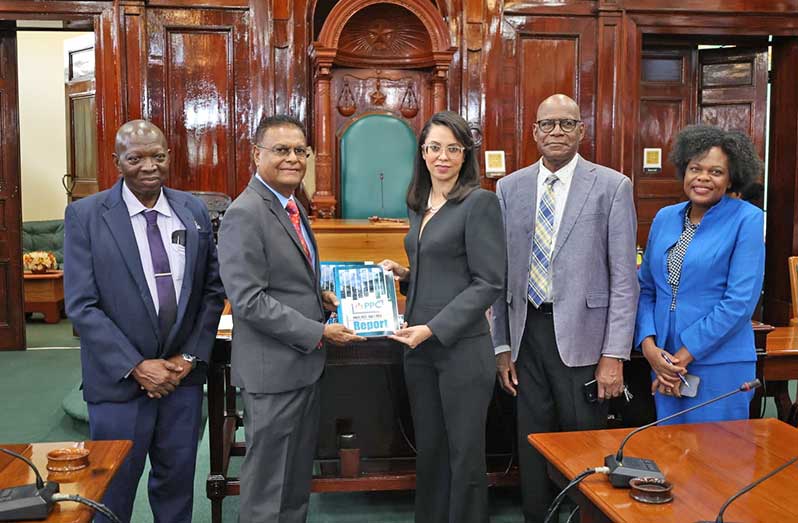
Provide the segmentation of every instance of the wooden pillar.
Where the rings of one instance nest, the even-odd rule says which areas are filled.
[[[447,109],[447,90],[448,68],[451,58],[449,55],[449,61],[444,64],[443,65],[436,55],[436,65],[433,74],[432,83],[433,81],[433,112],[439,112]]]
[[[315,48],[312,53],[315,73],[314,78],[314,146],[316,154],[316,189],[311,202],[311,208],[314,215],[321,218],[331,218],[335,216],[337,202],[333,188],[332,140],[334,136],[332,129],[331,79],[332,61],[335,53]]]
[[[790,315],[790,290],[787,257],[798,254],[798,179],[798,102],[795,95],[795,87],[798,82],[798,37],[774,37],[772,50],[773,78],[771,97],[771,120],[770,157],[768,178],[766,259],[764,289],[764,321],[773,325],[788,325]]]
[[[614,0],[601,0],[599,8],[598,21],[597,83],[595,129],[595,162],[622,171],[623,111],[619,110],[619,103],[623,95],[623,69],[624,43],[622,28],[622,13]],[[628,169],[627,176],[633,176],[632,170]]]

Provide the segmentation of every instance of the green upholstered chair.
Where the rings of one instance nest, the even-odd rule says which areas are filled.
[[[388,115],[374,114],[364,116],[348,127],[340,140],[341,174],[341,204],[342,218],[362,219],[375,215],[383,217],[407,218],[407,210],[405,201],[407,189],[412,176],[413,165],[417,144],[415,134],[402,120]]]
[[[48,251],[53,253],[58,263],[59,269],[63,264],[64,232],[64,220],[45,220],[43,221],[27,221],[22,223],[22,246],[23,254],[34,251]]]

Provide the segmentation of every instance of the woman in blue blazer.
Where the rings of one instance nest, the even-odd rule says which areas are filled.
[[[670,158],[676,167],[688,201],[662,208],[654,218],[639,275],[641,289],[636,324],[635,346],[641,349],[652,368],[653,388],[658,419],[736,388],[743,382],[754,379],[756,358],[753,332],[750,321],[761,292],[764,267],[763,211],[747,202],[727,196],[727,192],[737,192],[756,181],[763,169],[750,140],[740,132],[727,132],[713,126],[697,125],[684,128],[676,138]],[[751,393],[739,394],[677,418],[671,423],[684,423],[747,419]],[[687,373],[700,377],[695,398],[683,397],[685,387],[677,374]]]

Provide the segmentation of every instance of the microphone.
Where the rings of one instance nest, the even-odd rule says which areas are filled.
[[[0,489],[0,521],[8,521],[34,519],[46,519],[53,507],[53,495],[59,492],[59,483],[44,481],[34,464],[27,458],[13,451],[0,447],[0,451],[24,462],[33,470],[36,478],[36,484]]]
[[[632,436],[646,429],[723,399],[741,392],[746,392],[757,388],[762,385],[759,379],[743,383],[739,388],[683,410],[638,428],[629,433],[623,440],[616,454],[605,456],[604,464],[610,469],[609,478],[612,485],[617,488],[628,488],[630,480],[639,477],[655,478],[665,480],[664,476],[653,460],[639,458],[623,457],[623,449],[625,445]]]
[[[798,461],[798,456],[797,456],[760,478],[746,486],[728,499],[722,506],[715,520],[713,521],[700,521],[696,523],[724,523],[723,514],[730,504],[739,497],[748,492],[763,482],[777,474],[791,465]]]

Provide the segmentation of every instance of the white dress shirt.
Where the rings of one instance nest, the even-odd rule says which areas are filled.
[[[128,210],[138,249],[141,263],[148,287],[157,313],[159,309],[159,301],[147,234],[147,222],[142,212],[151,211],[158,212],[157,223],[168,258],[173,282],[175,287],[176,302],[179,303],[185,268],[185,246],[172,242],[172,235],[174,231],[185,230],[185,226],[170,206],[162,189],[154,208],[150,209],[144,206],[123,182],[122,192],[123,200]]]

